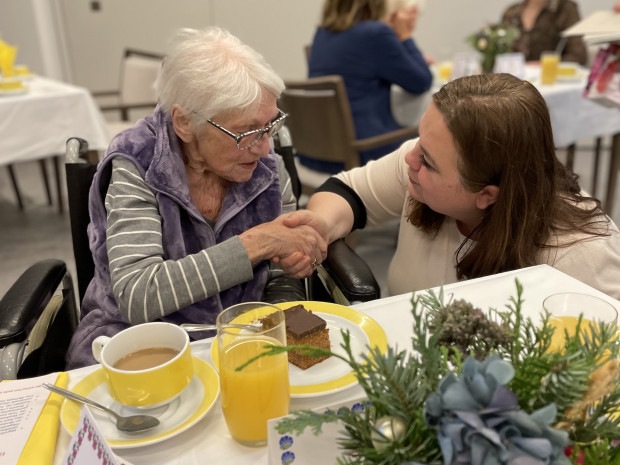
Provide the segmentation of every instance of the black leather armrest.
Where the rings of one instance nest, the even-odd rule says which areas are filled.
[[[61,283],[67,271],[66,265],[63,261],[52,259],[37,262],[26,270],[22,274],[6,293],[0,301],[0,346],[24,340],[33,322],[46,306],[50,298]]]
[[[354,250],[349,247],[342,238],[329,245],[328,250],[327,259],[323,262],[323,266],[347,299],[351,302],[358,301],[364,302],[380,298],[380,287],[375,278],[372,272],[366,263]]]
[[[267,283],[263,295],[263,301],[270,303],[279,303],[293,301],[301,301],[306,300],[306,296],[305,287],[303,281],[286,275],[282,275],[271,279]]]

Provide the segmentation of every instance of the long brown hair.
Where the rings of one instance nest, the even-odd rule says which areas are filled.
[[[541,250],[558,244],[551,244],[552,234],[575,233],[580,232],[597,236],[609,235],[608,227],[609,221],[602,211],[600,201],[581,195],[576,176],[567,170],[556,157],[549,112],[544,99],[533,85],[508,74],[484,74],[457,79],[445,85],[433,96],[433,100],[454,140],[459,156],[457,166],[463,186],[474,193],[489,185],[500,186],[496,203],[488,207],[480,224],[471,236],[475,241],[461,258],[457,252],[457,277],[462,278],[473,278],[538,264]],[[438,232],[445,217],[419,202],[413,200],[408,220],[414,225],[428,232]],[[563,242],[563,246],[574,244],[578,238],[570,242]]]
[[[380,20],[384,18],[386,11],[385,0],[326,0],[323,7],[322,19],[320,27],[328,29],[336,32],[346,30],[361,21],[368,20]]]

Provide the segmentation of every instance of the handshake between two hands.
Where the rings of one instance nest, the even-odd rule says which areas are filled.
[[[285,214],[268,224],[273,226],[276,236],[275,251],[269,259],[278,264],[286,274],[298,278],[303,278],[309,276],[327,256],[327,248],[329,244],[327,223],[323,217],[309,210],[299,210],[292,213]]]

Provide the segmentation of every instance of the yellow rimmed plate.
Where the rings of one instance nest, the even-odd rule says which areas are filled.
[[[0,96],[13,96],[20,95],[28,93],[30,87],[26,86],[22,86],[22,87],[10,89],[0,89]]]
[[[384,330],[376,321],[364,314],[349,307],[331,303],[310,301],[276,303],[279,308],[286,309],[301,304],[307,309],[315,313],[326,321],[329,332],[332,352],[345,354],[341,347],[342,339],[341,330],[350,330],[352,350],[354,354],[369,354],[369,347],[377,346],[383,354],[387,349],[387,337]],[[349,366],[341,360],[332,357],[305,370],[289,364],[289,375],[291,387],[291,398],[297,398],[312,397],[334,393],[351,387],[357,384],[357,379]],[[217,344],[214,340],[211,350],[212,361],[217,369],[218,366],[218,355]]]
[[[177,435],[193,426],[209,412],[215,403],[219,395],[219,378],[215,369],[208,363],[193,356],[194,370],[194,377],[190,383],[175,400],[164,406],[151,409],[126,407],[120,404],[111,398],[108,391],[103,370],[99,369],[87,376],[77,384],[71,390],[76,393],[89,398],[103,405],[111,408],[122,415],[129,415],[139,413],[144,413],[156,416],[160,421],[160,425],[154,429],[140,434],[126,434],[117,430],[113,419],[105,413],[95,409],[91,410],[104,436],[113,449],[122,449],[139,447],[157,443]],[[72,435],[80,418],[81,404],[65,399],[62,405],[60,416],[63,427]]]

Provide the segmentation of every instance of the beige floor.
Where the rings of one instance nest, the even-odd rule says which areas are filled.
[[[53,206],[47,205],[43,183],[37,163],[25,163],[16,166],[18,178],[26,204],[23,212],[18,209],[10,184],[6,167],[0,167],[0,296],[2,296],[19,275],[31,264],[41,258],[56,258],[64,260],[75,276],[68,215],[59,215],[55,195]],[[370,265],[382,287],[383,295],[386,296],[385,278],[395,244],[396,230],[395,225],[359,232],[357,251]],[[589,149],[592,141],[583,141],[576,157],[575,170],[580,176],[583,188],[591,192],[592,157]],[[599,168],[600,175],[596,193],[600,197],[604,195],[609,161],[609,153],[605,152]],[[616,223],[620,225],[620,189],[617,189],[615,207],[611,215]],[[49,168],[51,176],[51,162]]]

